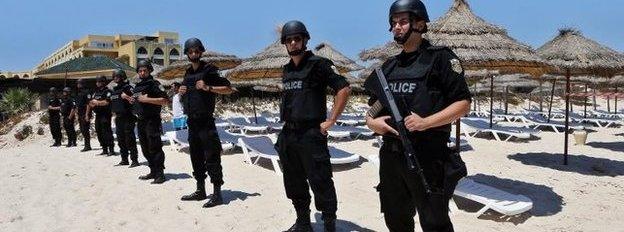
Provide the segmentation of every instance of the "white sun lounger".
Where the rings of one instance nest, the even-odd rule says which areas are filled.
[[[513,138],[522,139],[527,139],[531,138],[532,134],[538,131],[529,131],[528,129],[520,127],[512,127],[496,125],[497,124],[492,125],[492,128],[489,127],[489,123],[483,119],[479,118],[461,118],[462,125],[466,128],[463,132],[467,137],[474,137],[479,134],[487,133],[492,134],[497,141],[508,141]],[[503,136],[507,138],[502,139]]]
[[[454,192],[455,195],[480,203],[485,206],[475,213],[474,213],[477,217],[481,215],[489,209],[490,209],[507,216],[513,216],[527,211],[531,209],[533,205],[532,200],[525,196],[512,194],[496,188],[483,184],[478,183],[468,178],[462,178],[459,182]]]
[[[281,175],[282,171],[279,165],[279,154],[275,149],[272,141],[269,137],[263,136],[259,136],[257,137],[242,137],[238,139],[238,145],[242,148],[245,159],[248,164],[256,164],[260,158],[269,159],[276,173]],[[359,155],[353,154],[337,148],[329,146],[330,160],[330,164],[347,164],[357,162],[359,159]]]
[[[583,123],[592,124],[596,126],[601,128],[605,128],[619,124],[621,121],[617,119],[611,118],[606,118],[586,117],[582,117],[584,116],[576,113],[570,113],[569,115],[572,120],[579,123]]]
[[[537,117],[533,115],[525,115],[520,117],[522,121],[528,129],[529,128],[533,129],[546,128],[550,128],[556,133],[563,133],[565,129],[564,130],[565,126],[564,123],[555,121],[548,122],[541,118]],[[584,128],[583,126],[573,123],[569,123],[569,128],[577,130],[583,130]]]
[[[232,118],[228,118],[227,121],[234,127],[240,129],[240,131],[244,134],[246,134],[250,132],[260,133],[264,133],[268,132],[268,126],[265,125],[255,124],[248,122],[246,118],[240,117],[236,117]]]
[[[165,134],[171,146],[174,146],[177,151],[179,151],[184,148],[189,147],[188,135],[188,131],[186,128],[185,130],[173,131],[166,132]],[[237,140],[242,136],[233,135],[226,131],[221,127],[217,127],[217,133],[218,133],[222,148],[225,151],[233,149],[237,143]]]

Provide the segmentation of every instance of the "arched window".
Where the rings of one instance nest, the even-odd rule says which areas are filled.
[[[179,60],[180,58],[180,54],[178,50],[174,48],[169,52],[169,59],[172,61]]]
[[[160,65],[164,65],[164,53],[162,49],[161,48],[157,48],[154,50],[153,61],[154,63]]]

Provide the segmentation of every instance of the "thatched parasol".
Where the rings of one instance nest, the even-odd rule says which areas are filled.
[[[206,51],[201,55],[201,60],[216,66],[221,70],[231,69],[241,64],[242,60],[234,55],[230,55],[212,51]],[[191,64],[186,55],[182,60],[176,61],[160,70],[154,76],[163,79],[171,79],[176,78],[183,77],[186,70]]]
[[[624,56],[613,50],[583,36],[579,31],[570,28],[560,30],[558,35],[552,40],[548,42],[538,49],[538,54],[558,69],[552,71],[553,74],[565,75],[566,79],[566,92],[565,97],[566,101],[566,105],[564,153],[564,165],[567,165],[569,117],[570,80],[572,75],[594,75],[610,77],[617,73],[624,71]]]
[[[547,71],[548,65],[527,45],[521,43],[510,37],[504,29],[489,23],[474,14],[465,0],[455,0],[452,6],[447,13],[435,21],[429,24],[429,32],[424,35],[433,45],[450,47],[462,61],[462,66],[467,70],[498,70],[502,73],[526,73],[538,76]],[[402,48],[393,41],[381,47],[366,50],[360,53],[360,58],[365,61],[373,59],[383,60],[399,53]]]
[[[363,67],[341,53],[328,43],[324,42],[316,46],[313,51],[314,54],[319,56],[324,57],[332,61],[339,71],[341,73],[346,73],[361,70],[365,68]]]
[[[231,70],[227,75],[228,79],[234,80],[266,78],[281,78],[283,66],[289,62],[290,58],[285,47],[277,40],[260,52],[242,62],[242,64]]]

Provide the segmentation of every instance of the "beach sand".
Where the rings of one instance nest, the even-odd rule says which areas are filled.
[[[110,157],[96,156],[101,150],[80,153],[81,146],[70,148],[52,148],[48,130],[45,126],[46,136],[34,135],[25,142],[11,141],[12,133],[1,137],[0,156],[0,231],[283,231],[294,222],[295,213],[284,192],[281,176],[275,174],[264,161],[261,166],[246,164],[241,151],[229,152],[222,156],[225,182],[223,194],[227,204],[210,209],[201,208],[204,202],[181,202],[180,197],[193,191],[195,186],[188,154],[176,151],[170,146],[165,146],[167,182],[161,185],[152,185],[136,178],[149,170],[145,165],[134,169],[113,166],[120,161],[119,156]],[[461,153],[468,167],[469,178],[512,193],[525,195],[533,201],[533,210],[509,219],[490,210],[480,217],[469,213],[478,211],[480,206],[471,201],[455,198],[461,210],[451,215],[456,231],[624,231],[624,131],[620,128],[592,129],[596,132],[590,132],[586,146],[575,146],[571,135],[569,166],[562,165],[563,135],[545,131],[539,134],[540,139],[526,142],[504,142],[475,138],[468,139],[473,149]],[[378,153],[378,148],[372,146],[374,140],[358,140],[350,142],[339,142],[332,145],[363,156],[361,162],[353,165],[334,166],[334,177],[338,198],[338,230],[343,231],[387,231],[379,206],[379,199],[374,187],[378,182],[378,168],[365,158]],[[311,215],[316,232],[322,230],[320,213],[313,210]],[[206,191],[211,192],[212,188],[209,184]],[[91,143],[99,148],[96,140]],[[141,155],[140,162],[146,162]]]

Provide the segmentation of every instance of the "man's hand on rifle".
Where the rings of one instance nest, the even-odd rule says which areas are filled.
[[[383,135],[389,132],[393,134],[398,136],[399,134],[396,130],[387,124],[386,121],[387,120],[391,118],[390,116],[383,116],[372,119],[374,118],[368,117],[367,118],[366,123],[369,128],[373,131],[378,134]]]
[[[430,124],[428,120],[425,118],[420,117],[420,116],[413,112],[410,113],[412,114],[404,118],[406,128],[411,132],[418,131],[422,131],[426,130],[430,128]]]

